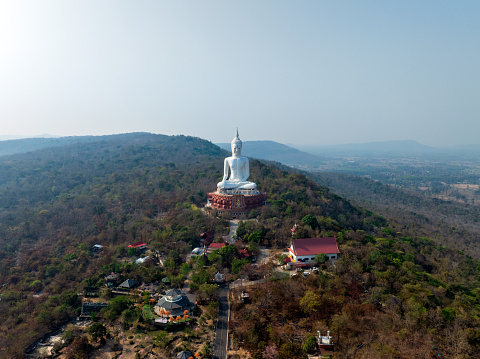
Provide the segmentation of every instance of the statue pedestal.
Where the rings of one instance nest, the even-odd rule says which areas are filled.
[[[221,213],[230,213],[235,218],[248,216],[248,213],[253,209],[266,205],[266,193],[260,193],[255,189],[251,195],[248,190],[235,191],[237,190],[225,190],[213,192],[208,194],[208,201],[206,207],[214,209]]]

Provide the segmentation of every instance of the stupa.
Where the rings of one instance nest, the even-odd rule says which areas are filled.
[[[258,192],[256,183],[247,180],[249,176],[249,162],[248,158],[241,155],[242,143],[237,130],[235,136],[231,143],[232,156],[225,158],[224,163],[224,175],[222,181],[217,184],[217,191],[208,194],[208,200],[206,208],[216,209],[221,213],[226,212],[231,214],[235,218],[246,216],[251,210],[262,206],[266,204],[266,194]]]

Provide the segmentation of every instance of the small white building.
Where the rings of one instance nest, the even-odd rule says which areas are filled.
[[[193,249],[191,253],[192,256],[199,255],[202,253],[202,248],[198,247],[197,247]]]
[[[320,357],[331,357],[334,353],[334,345],[330,331],[327,331],[327,335],[326,336],[322,336],[320,331],[317,331],[317,342],[318,344]]]
[[[289,256],[292,262],[310,262],[315,260],[316,255],[323,253],[327,255],[329,259],[337,259],[339,252],[335,237],[326,237],[324,238],[315,238],[293,239],[289,248]]]
[[[149,256],[145,256],[147,257],[140,258],[135,261],[136,264],[142,264],[149,259]]]

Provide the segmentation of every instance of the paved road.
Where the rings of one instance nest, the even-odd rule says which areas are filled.
[[[231,220],[229,221],[230,229],[229,233],[228,235],[223,237],[226,242],[232,244],[235,242],[234,237],[238,228],[239,220]]]
[[[219,312],[217,321],[215,338],[214,342],[213,359],[227,359],[228,331],[228,305],[229,307],[228,298],[228,284],[223,284],[221,288],[219,300]]]

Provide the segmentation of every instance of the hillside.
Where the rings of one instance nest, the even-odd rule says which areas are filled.
[[[80,143],[0,158],[0,282],[5,283],[0,292],[0,346],[4,352],[0,357],[10,357],[21,352],[32,340],[74,316],[79,304],[75,293],[85,285],[81,283],[90,276],[100,273],[108,274],[112,269],[102,267],[116,262],[116,258],[124,255],[128,244],[147,239],[152,246],[167,253],[174,249],[180,253],[191,250],[189,243],[197,243],[200,233],[207,229],[223,231],[222,222],[202,215],[195,208],[203,202],[211,183],[219,180],[222,150],[206,141],[188,137],[173,137],[144,134],[129,134],[98,138],[96,142]],[[106,246],[102,258],[92,256],[91,247],[97,243]],[[156,237],[156,245],[152,244],[151,239]],[[45,294],[33,297],[34,293]]]
[[[360,207],[370,210],[387,218],[397,231],[410,235],[420,235],[438,239],[441,244],[464,251],[475,257],[480,259],[480,230],[478,226],[480,219],[480,208],[468,204],[438,199],[417,192],[401,189],[366,178],[338,173],[326,172],[318,172],[311,175],[318,183],[330,188],[336,193],[348,199]]]
[[[342,152],[357,156],[377,156],[375,162],[364,158],[356,157],[354,162],[332,157],[324,157],[321,167],[330,169],[330,171],[304,173],[356,205],[388,218],[398,231],[405,232],[409,235],[423,235],[438,239],[442,243],[466,252],[480,259],[480,251],[478,245],[480,238],[480,230],[477,225],[480,220],[480,208],[465,200],[461,201],[444,200],[437,198],[439,193],[446,193],[450,183],[477,183],[478,175],[474,159],[469,157],[478,146],[474,145],[441,150],[426,146],[413,141],[389,141],[365,144],[317,147],[324,149],[324,155],[340,156]],[[254,157],[279,162],[290,167],[312,169],[314,161],[318,164],[319,157],[315,157],[287,146],[269,141],[250,141],[248,155]],[[408,190],[404,188],[415,188],[430,185],[429,192]],[[424,161],[418,160],[424,154],[428,154],[429,159]],[[392,156],[405,156],[403,160],[392,160]],[[461,148],[469,156],[460,157]],[[437,197],[429,196],[436,193]]]
[[[198,208],[205,204],[208,192],[213,190],[222,176],[223,159],[227,153],[209,142],[196,138],[180,136],[175,137],[147,134],[127,134],[99,137],[94,140],[47,148],[28,153],[0,157],[0,282],[5,284],[0,291],[0,347],[5,358],[20,352],[35,338],[63,323],[78,312],[79,303],[76,294],[79,289],[100,281],[115,268],[126,276],[137,278],[162,278],[167,275],[177,277],[182,258],[199,242],[199,234],[208,229],[214,231],[219,238],[228,231],[223,221],[204,215]],[[365,215],[355,209],[346,201],[301,176],[282,171],[253,160],[251,166],[251,177],[268,195],[272,203],[271,209],[265,208],[258,214],[265,224],[264,240],[275,246],[283,247],[288,244],[291,226],[309,212],[326,218],[321,228],[328,230],[336,229],[340,224],[348,228],[372,228],[364,223]],[[117,259],[126,256],[127,245],[139,241],[147,241],[150,247],[175,260],[172,268],[152,268],[148,271],[117,264]],[[102,244],[105,248],[102,257],[95,256],[92,251],[93,244]],[[278,216],[285,211],[289,213],[282,222]]]
[[[390,222],[380,215],[359,208],[303,175],[255,160],[250,162],[251,178],[267,196],[269,205],[252,214],[258,220],[241,223],[239,229],[246,246],[256,251],[259,245],[281,252],[290,243],[292,226],[298,223],[297,238],[336,236],[342,256],[335,265],[324,265],[322,272],[304,279],[287,276],[275,282],[276,264],[253,267],[231,247],[187,262],[187,254],[199,244],[199,234],[210,229],[218,242],[228,231],[226,220],[205,215],[200,209],[222,175],[223,159],[228,153],[209,142],[194,137],[142,134],[98,137],[95,141],[48,148],[0,158],[0,283],[6,284],[0,288],[0,357],[22,357],[22,351],[39,336],[64,324],[79,313],[82,297],[96,291],[109,306],[97,316],[97,327],[109,327],[118,336],[128,336],[137,354],[141,355],[139,344],[160,350],[168,357],[189,344],[180,338],[201,338],[189,329],[179,333],[174,345],[164,338],[169,334],[154,327],[136,302],[150,303],[150,295],[142,294],[114,299],[105,287],[105,276],[115,272],[122,280],[131,279],[156,285],[163,291],[170,288],[161,281],[166,278],[172,286],[183,287],[187,275],[193,279],[190,288],[206,303],[193,320],[209,337],[216,308],[214,291],[209,282],[212,273],[222,272],[233,278],[268,278],[267,283],[251,286],[252,304],[234,304],[232,311],[237,321],[229,329],[236,342],[254,358],[278,351],[278,358],[305,357],[304,343],[315,330],[331,330],[337,338],[338,358],[352,357],[361,343],[364,357],[418,357],[417,347],[431,357],[433,344],[443,354],[453,357],[461,353],[474,354],[480,346],[480,323],[479,262],[428,237],[428,233],[415,233],[415,228],[400,217]],[[84,350],[103,346],[90,335],[78,332],[79,340],[66,339],[67,358],[74,358],[80,344]],[[164,266],[154,261],[141,265],[134,264],[139,254],[127,245],[140,241],[146,242],[153,256],[161,256]],[[104,246],[100,253],[92,249],[95,243]],[[209,352],[209,343],[201,350],[206,356]]]

